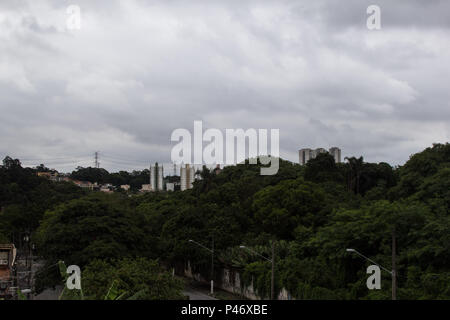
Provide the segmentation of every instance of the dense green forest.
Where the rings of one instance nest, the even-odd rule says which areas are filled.
[[[368,290],[366,284],[368,263],[364,259],[346,252],[345,248],[354,248],[390,269],[392,234],[395,230],[397,247],[398,299],[450,299],[450,144],[436,144],[413,156],[402,166],[393,168],[387,163],[366,163],[362,157],[346,159],[345,163],[336,164],[330,155],[324,153],[302,166],[281,159],[278,175],[261,177],[258,165],[243,164],[225,167],[218,175],[205,168],[201,173],[202,179],[194,183],[194,188],[183,192],[161,192],[130,196],[123,193],[106,194],[82,191],[70,183],[54,183],[36,176],[34,169],[22,168],[19,161],[6,157],[0,170],[0,205],[2,209],[0,223],[0,240],[19,241],[20,234],[30,232],[37,252],[50,266],[59,260],[79,265],[87,275],[86,290],[88,295],[95,298],[108,287],[107,278],[121,279],[121,287],[131,295],[143,288],[138,283],[153,283],[147,290],[146,298],[170,299],[179,297],[178,290],[168,290],[179,285],[171,282],[162,268],[182,270],[188,260],[196,271],[209,278],[210,258],[208,252],[189,243],[189,238],[208,246],[213,237],[216,251],[216,269],[225,266],[240,269],[244,283],[249,283],[252,279],[260,297],[269,297],[271,264],[238,247],[245,245],[266,256],[270,256],[272,240],[276,245],[276,289],[286,288],[296,299],[389,299],[391,295],[390,274],[382,273],[382,290]],[[60,279],[57,272],[41,272],[37,284],[39,289],[56,284]],[[153,281],[157,281],[162,291],[152,292],[150,287],[158,287]],[[101,174],[100,169],[90,168],[93,175]],[[155,278],[150,270],[164,276]]]

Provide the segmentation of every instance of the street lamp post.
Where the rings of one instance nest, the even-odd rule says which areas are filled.
[[[396,300],[396,282],[395,257],[395,253],[393,253],[393,264],[392,268],[393,268],[391,271],[369,258],[364,255],[356,250],[351,248],[347,248],[346,251],[352,253],[354,253],[373,263],[382,269],[390,274],[392,278],[392,300]],[[394,243],[393,248],[395,251],[395,245]]]
[[[211,295],[215,294],[214,293],[214,235],[212,238],[212,242],[211,259]]]
[[[212,247],[211,249],[195,241],[190,239],[189,242],[193,243],[203,248],[211,253],[211,279],[210,284],[211,282],[211,295],[215,294],[214,293],[214,237],[212,237]]]
[[[26,262],[26,268],[29,270],[27,278],[28,287],[31,288],[32,286],[32,275],[33,277],[32,270],[32,259],[30,243],[30,237],[28,232],[27,232],[24,237],[24,240],[26,244],[27,249]],[[31,296],[29,292],[26,292],[28,300]]]
[[[243,245],[240,246],[241,249],[245,249],[253,253],[270,262],[271,262],[271,300],[274,300],[275,293],[274,290],[274,270],[275,264],[274,266],[275,257],[274,246],[275,242],[273,240],[272,243],[272,259],[270,259]]]
[[[395,226],[392,232],[392,300],[396,300],[397,283],[396,274],[396,239]]]
[[[272,257],[271,262],[272,266],[271,279],[271,300],[275,299],[274,298],[274,264],[275,260],[274,245],[274,241],[272,241]]]

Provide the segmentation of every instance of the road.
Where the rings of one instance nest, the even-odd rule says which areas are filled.
[[[21,291],[27,289],[31,289],[32,283],[32,273],[31,275],[32,263],[31,258],[26,254],[19,250],[17,250],[16,262],[17,286]],[[27,299],[30,299],[31,295],[32,294],[28,293],[24,295],[26,295]]]
[[[192,300],[219,300],[217,299],[212,297],[202,292],[198,291],[193,288],[187,287],[183,292],[183,294],[189,296],[189,299]]]

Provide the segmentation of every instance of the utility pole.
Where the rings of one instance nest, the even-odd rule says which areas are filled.
[[[28,279],[28,288],[31,289],[32,289],[32,282],[33,278],[32,267],[32,260],[33,258],[31,252],[30,238],[27,233],[27,261],[29,261],[29,265],[28,268],[29,272]],[[31,300],[32,295],[30,294],[32,293],[28,293],[27,296],[28,300]]]
[[[212,235],[212,248],[210,249],[200,243],[197,242],[191,239],[188,241],[195,244],[203,248],[211,253],[211,295],[213,295],[214,291],[214,250],[214,235]]]
[[[271,282],[271,300],[274,300],[274,272],[275,262],[275,253],[274,246],[275,242],[273,239],[272,244],[272,260],[271,258],[272,265]]]
[[[275,240],[272,240],[272,259],[270,259],[262,255],[255,251],[250,249],[247,247],[243,245],[240,246],[241,249],[245,249],[249,251],[254,254],[258,255],[259,256],[267,261],[271,262],[272,269],[271,272],[271,300],[274,300],[275,298],[274,278],[275,268]]]
[[[397,289],[396,280],[396,266],[395,262],[396,258],[395,254],[396,250],[395,233],[395,229],[393,229],[392,234],[392,268],[393,269],[389,270],[366,256],[356,250],[352,248],[347,248],[346,251],[354,253],[358,255],[371,262],[390,274],[392,278],[392,300],[396,300],[396,287]]]
[[[397,283],[396,282],[396,238],[395,225],[392,232],[392,300],[396,300]]]
[[[29,287],[31,291],[31,292],[33,292],[34,286],[34,282],[33,265],[33,249],[31,245],[30,247],[29,245],[31,258],[30,263],[30,283]],[[29,299],[33,300],[33,294],[31,293],[29,296]]]
[[[211,295],[215,294],[214,293],[214,235],[212,235],[212,243],[211,260]]]

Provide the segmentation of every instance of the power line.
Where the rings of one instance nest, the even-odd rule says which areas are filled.
[[[29,167],[43,164],[47,166],[67,166],[88,165],[92,160],[92,156],[90,157],[86,155],[79,155],[81,156],[65,157],[58,157],[50,158],[52,157],[32,158],[18,158],[22,164]],[[148,168],[148,164],[152,162],[151,160],[139,159],[105,153],[101,152],[103,163],[109,164],[111,166],[122,166],[132,170],[132,168],[141,169]],[[168,162],[161,165],[170,171],[176,174],[178,167],[172,162]],[[94,154],[94,168],[100,168],[100,152],[96,151]]]
[[[20,157],[22,156],[16,157],[18,156],[10,157],[14,159],[18,159],[21,161],[49,161],[77,159],[86,159],[90,156],[88,155],[80,155],[78,156],[64,156],[58,157],[60,156],[52,157],[41,157],[31,158],[24,156]]]
[[[118,165],[130,167],[148,167],[148,165],[142,164],[138,164],[130,162],[126,162],[114,160],[104,159],[103,162],[104,163],[116,165]]]
[[[30,166],[37,166],[41,164],[53,166],[70,165],[75,165],[81,163],[88,163],[91,161],[89,160],[80,160],[80,161],[62,162],[22,162],[23,165]]]
[[[133,163],[139,162],[143,163],[148,164],[149,161],[147,160],[138,159],[134,159],[127,157],[128,158],[121,157],[114,155],[115,156],[111,155],[102,153],[102,156],[113,160],[116,160],[128,162],[135,162]]]

